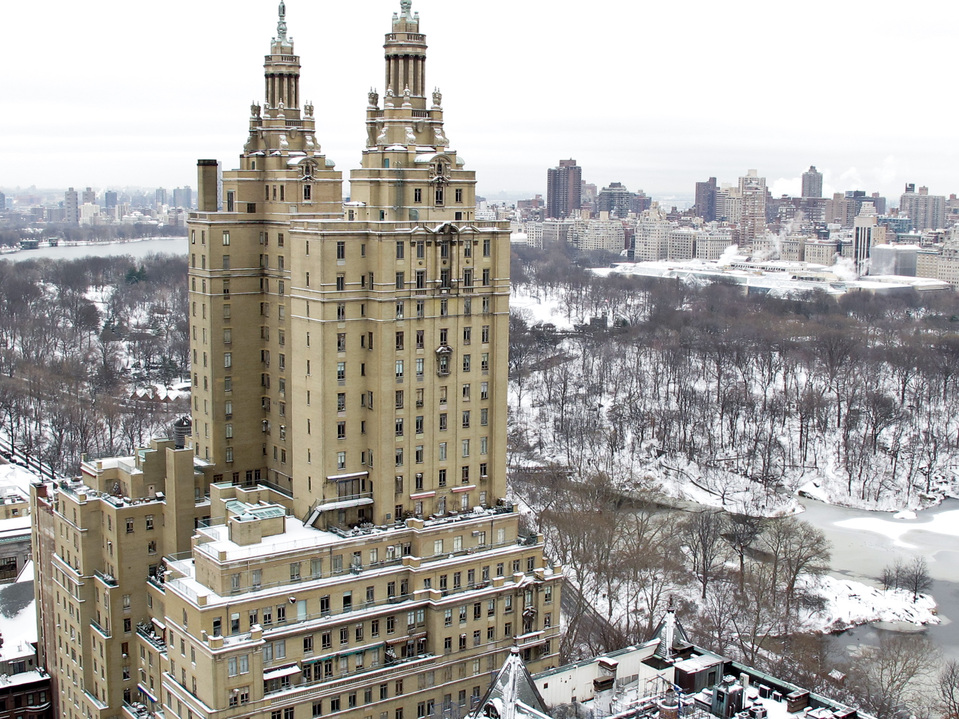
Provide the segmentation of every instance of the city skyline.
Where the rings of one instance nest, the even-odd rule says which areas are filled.
[[[824,173],[824,193],[859,188],[897,198],[907,181],[947,195],[955,189],[946,168],[954,153],[947,113],[924,113],[920,128],[903,97],[936,98],[942,84],[935,71],[914,67],[921,56],[926,68],[945,67],[949,15],[959,15],[954,6],[942,7],[937,24],[892,17],[892,3],[873,4],[868,11],[813,2],[798,14],[775,6],[717,7],[690,1],[681,8],[617,6],[615,24],[605,12],[588,13],[570,1],[508,5],[500,0],[465,7],[420,0],[413,9],[422,13],[435,47],[446,59],[432,68],[426,82],[445,91],[458,129],[458,147],[482,178],[480,195],[545,193],[545,171],[563,157],[576,157],[587,181],[603,186],[614,180],[653,196],[692,195],[694,183],[712,175],[730,184],[751,167],[767,178],[773,195],[799,194],[801,174],[813,163]],[[262,60],[243,52],[276,14],[273,0],[193,4],[172,0],[162,11],[106,0],[95,9],[55,0],[45,8],[58,21],[11,36],[9,58],[31,57],[30,74],[7,73],[8,95],[26,100],[31,111],[7,113],[0,124],[0,187],[188,185],[195,157],[205,154],[236,167],[236,143],[246,131],[240,97],[259,98],[263,89],[253,80]],[[380,85],[378,41],[356,31],[357,13],[348,5],[319,6],[295,0],[287,6],[292,32],[309,69],[303,79],[305,98],[336,97],[336,104],[317,106],[318,141],[341,170],[357,166],[362,148],[365,98],[354,88]],[[884,50],[868,58],[869,79],[848,96],[829,94],[830,83],[864,65],[856,37]],[[520,122],[501,122],[487,112],[474,112],[485,94],[502,97]],[[495,43],[519,49],[513,53],[474,53],[462,49],[487,45],[490,24],[477,21],[479,17],[512,19],[496,25]],[[16,3],[4,14],[11,27],[35,27],[32,9]],[[884,108],[867,116],[851,112],[865,92]],[[322,72],[353,49],[362,50],[346,72]],[[555,52],[554,41],[575,26],[573,51]],[[208,40],[214,23],[235,40],[226,48]],[[38,35],[57,53],[36,53]],[[389,0],[378,0],[370,10],[391,11]],[[602,66],[620,66],[622,73],[597,73]],[[324,37],[325,27],[338,27],[336,37]],[[465,75],[474,82],[458,85],[453,78]]]

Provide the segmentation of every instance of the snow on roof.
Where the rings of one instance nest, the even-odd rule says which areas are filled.
[[[3,639],[3,645],[0,649],[0,661],[7,661],[33,655],[34,651],[32,644],[37,641],[38,635],[36,620],[36,607],[34,593],[34,577],[31,562],[30,569],[25,567],[17,581],[9,584],[0,585],[0,635]]]
[[[30,485],[41,481],[37,475],[25,468],[14,464],[5,464],[0,466],[0,487],[13,487],[19,490],[28,497],[30,492]]]

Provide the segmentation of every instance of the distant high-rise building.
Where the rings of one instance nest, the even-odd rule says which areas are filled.
[[[181,188],[176,188],[173,192],[173,206],[188,209],[192,207],[192,190],[190,186],[186,186]]]
[[[155,190],[155,204],[158,208],[163,206],[167,204],[167,191],[162,187]]]
[[[766,231],[766,207],[767,191],[765,178],[759,177],[756,170],[750,169],[745,177],[741,177],[739,181],[739,191],[741,196],[740,225],[740,235],[743,245],[750,245],[756,240],[764,235]]]
[[[114,191],[106,191],[104,194],[104,199],[103,206],[108,210],[112,210],[117,207],[118,201],[118,193]]]
[[[72,186],[65,193],[64,202],[65,223],[73,225],[79,225],[79,196],[76,190]]]
[[[885,227],[879,225],[878,216],[872,203],[864,202],[859,213],[854,219],[854,233],[853,256],[857,271],[861,276],[869,273],[869,262],[872,247],[885,241]]]
[[[705,182],[697,182],[695,186],[695,201],[694,210],[696,215],[703,218],[707,222],[711,222],[717,220],[717,207],[716,203],[717,187],[717,182],[715,177],[711,177]]]
[[[0,192],[0,212],[1,212],[5,211],[6,207],[6,198],[4,193]]]
[[[638,192],[632,194],[630,205],[630,211],[635,214],[639,214],[650,208],[652,204],[652,198],[647,196],[643,190],[639,190]]]
[[[944,196],[936,195],[930,195],[927,187],[920,187],[917,193],[914,184],[908,183],[904,194],[900,198],[899,212],[909,217],[912,221],[913,229],[917,231],[928,229],[938,229],[943,227],[945,223],[945,209],[946,201]]]
[[[611,217],[625,218],[630,212],[633,195],[621,182],[613,182],[608,187],[604,187],[597,197],[597,210],[600,212],[608,212]]]
[[[595,184],[583,182],[582,185],[580,203],[579,209],[580,211],[579,215],[582,216],[583,209],[591,214],[596,213],[596,206],[598,195],[598,189]]]
[[[81,204],[96,204],[96,193],[91,187],[87,187],[82,193]]]
[[[823,178],[822,172],[817,171],[815,166],[810,166],[809,170],[802,175],[802,198],[822,198]]]
[[[582,190],[582,169],[576,163],[575,159],[560,161],[559,166],[548,170],[547,204],[547,214],[549,218],[562,219],[579,210],[581,206]]]

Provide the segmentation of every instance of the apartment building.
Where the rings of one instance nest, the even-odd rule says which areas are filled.
[[[535,671],[558,665],[561,567],[548,564],[539,535],[523,533],[515,507],[506,499],[506,404],[509,278],[509,223],[476,219],[475,178],[446,140],[440,90],[426,94],[426,39],[408,0],[402,1],[385,38],[386,87],[369,95],[362,166],[351,173],[351,202],[343,206],[342,176],[320,152],[311,105],[300,101],[300,63],[287,32],[284,2],[265,66],[266,100],[252,106],[239,169],[218,173],[215,160],[199,160],[198,211],[190,215],[190,281],[193,367],[193,433],[183,450],[162,439],[129,458],[87,461],[78,480],[35,488],[35,557],[38,561],[41,640],[61,717],[202,717],[407,719],[463,716],[476,703],[514,647]]]

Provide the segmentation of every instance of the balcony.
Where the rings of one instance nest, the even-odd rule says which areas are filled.
[[[108,586],[112,588],[116,588],[119,586],[117,580],[111,575],[102,572],[98,570],[95,570],[94,575],[99,579]]]
[[[546,643],[547,639],[544,631],[534,631],[515,637],[515,645],[520,648],[527,648]]]
[[[153,648],[157,649],[161,653],[166,651],[167,646],[164,640],[160,637],[156,636],[155,630],[152,624],[142,624],[142,623],[137,626],[136,634],[150,644]]]

